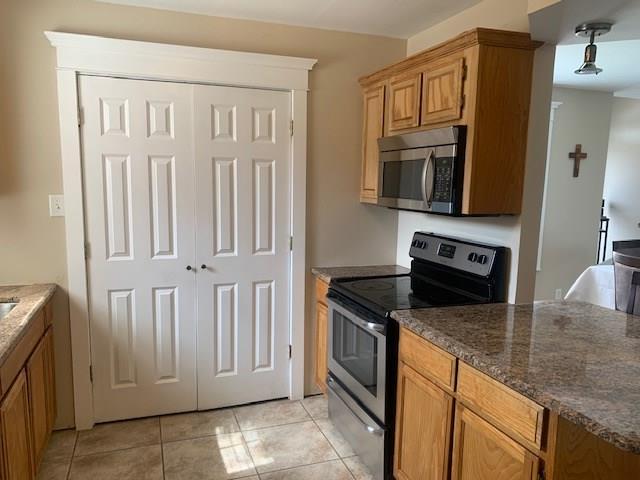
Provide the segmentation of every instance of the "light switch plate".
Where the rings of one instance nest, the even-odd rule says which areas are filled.
[[[51,217],[60,217],[58,216],[64,217],[65,213],[64,204],[64,195],[58,194],[53,195],[49,195],[49,212]]]

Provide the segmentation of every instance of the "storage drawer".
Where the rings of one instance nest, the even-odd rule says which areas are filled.
[[[448,391],[453,392],[455,383],[456,367],[456,358],[452,355],[437,347],[405,328],[401,328],[400,336],[399,355],[400,360],[410,366],[422,375]]]
[[[322,304],[327,305],[327,301],[326,296],[328,291],[329,285],[325,282],[322,280],[318,278],[316,281],[316,300],[319,302],[324,303]]]
[[[457,390],[459,399],[477,413],[501,428],[507,433],[512,433],[533,444],[540,448],[544,415],[544,408],[536,403],[466,364],[461,361],[458,368]]]

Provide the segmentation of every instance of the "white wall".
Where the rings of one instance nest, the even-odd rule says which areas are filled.
[[[607,203],[606,214],[611,218],[609,241],[607,252],[611,254],[611,241],[616,240],[640,239],[640,100],[628,98],[613,98],[610,136],[604,186],[604,197]]]
[[[562,297],[583,270],[596,262],[599,222],[610,126],[612,97],[611,93],[563,88],[553,88],[553,101],[561,103],[555,113],[549,160],[546,199],[546,207],[541,255],[541,270],[537,273],[536,288],[536,299],[550,299],[556,297],[556,289],[560,289]],[[582,149],[589,156],[580,163],[579,177],[573,178],[573,161],[567,155],[574,150],[576,144],[582,144]]]
[[[424,230],[503,245],[511,250],[511,263],[508,296],[510,302],[527,302],[533,299],[535,280],[535,264],[537,253],[537,242],[544,176],[544,162],[546,151],[554,56],[555,50],[553,46],[545,46],[536,50],[529,126],[526,170],[522,214],[518,216],[511,216],[487,218],[453,218],[409,212],[400,212],[398,218],[397,263],[405,266],[409,264],[408,249],[413,231]],[[407,54],[410,55],[446,40],[464,31],[477,27],[483,27],[519,31],[528,31],[529,27],[527,12],[529,2],[525,0],[486,0],[408,39]]]

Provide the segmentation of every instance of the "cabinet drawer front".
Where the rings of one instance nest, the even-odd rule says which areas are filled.
[[[399,359],[410,366],[419,373],[450,392],[454,389],[456,369],[456,360],[454,356],[433,345],[405,328],[401,328],[400,336]]]
[[[464,59],[460,58],[454,61],[445,64],[435,65],[431,67],[427,66],[423,80],[422,103],[422,126],[447,121],[458,120],[462,115],[462,110],[464,63]]]
[[[461,401],[469,406],[479,414],[484,416],[507,432],[511,432],[540,448],[541,444],[542,431],[544,414],[544,408],[531,400],[503,385],[495,380],[464,363],[460,362],[458,370],[458,380],[457,387],[458,397]]]
[[[327,302],[326,297],[328,291],[329,285],[325,282],[317,278],[316,283],[316,301],[321,303],[327,306]]]
[[[419,126],[420,104],[420,95],[422,75],[420,72],[406,75],[391,77],[389,84],[389,132],[404,129],[413,128]]]

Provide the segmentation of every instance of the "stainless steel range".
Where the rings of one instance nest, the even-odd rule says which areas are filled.
[[[506,248],[416,231],[410,247],[411,273],[407,275],[359,279],[342,279],[331,282],[328,295],[329,311],[329,417],[376,479],[393,479],[392,469],[397,369],[398,325],[389,315],[395,310],[486,303],[504,301],[507,254]]]

